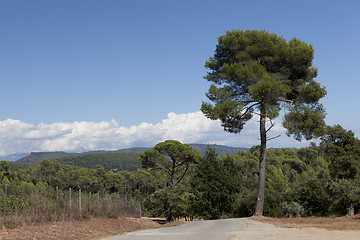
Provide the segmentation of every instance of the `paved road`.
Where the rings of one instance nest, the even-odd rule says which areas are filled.
[[[102,240],[185,240],[229,240],[235,235],[230,232],[236,231],[240,231],[246,226],[245,219],[224,219],[222,220],[200,221],[193,221],[181,226],[142,231],[130,233],[127,235],[121,235],[108,238]]]

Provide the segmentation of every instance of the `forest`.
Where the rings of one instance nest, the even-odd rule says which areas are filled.
[[[126,206],[137,210],[137,214],[141,213],[146,216],[163,217],[173,220],[178,218],[193,219],[213,219],[231,217],[246,217],[253,216],[256,202],[259,167],[259,146],[254,146],[248,151],[239,151],[235,154],[218,155],[215,149],[209,148],[204,156],[188,145],[174,140],[167,140],[144,152],[138,157],[143,166],[135,171],[106,171],[103,166],[99,165],[92,169],[65,164],[61,164],[56,160],[46,159],[31,167],[20,169],[12,162],[0,161],[0,210],[2,214],[14,214],[21,215],[22,211],[31,209],[31,203],[39,208],[39,203],[31,202],[24,203],[24,191],[26,196],[36,196],[47,199],[46,206],[51,206],[48,211],[54,214],[59,211],[63,212],[62,219],[67,219],[65,209],[69,207],[68,198],[69,190],[73,192],[73,199],[79,199],[79,189],[83,195],[79,206],[83,201],[83,207],[77,210],[77,217],[89,217],[89,205],[96,206],[96,201],[108,199],[115,203],[117,198],[121,200],[122,207]],[[353,132],[345,130],[339,124],[328,128],[328,132],[318,146],[314,143],[305,148],[286,148],[268,149],[267,154],[266,195],[263,215],[276,217],[323,216],[355,215],[360,209],[360,140],[354,136]],[[66,199],[61,203],[60,210],[56,208],[56,192]],[[173,162],[178,163],[172,176],[171,171]],[[4,203],[5,190],[8,192]],[[158,149],[158,156],[154,151]],[[162,153],[166,158],[161,158]]]

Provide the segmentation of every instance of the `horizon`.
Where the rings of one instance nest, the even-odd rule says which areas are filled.
[[[150,149],[154,147],[145,146],[143,147],[135,147],[116,149],[111,149],[105,150],[107,149],[101,149],[93,150],[82,152],[60,151],[38,151],[19,153],[12,154],[8,155],[0,156],[0,161],[4,160],[7,161],[11,162],[15,162],[24,158],[33,155],[31,154],[53,153],[65,153],[78,155],[85,154],[89,154],[104,153],[102,152],[108,153],[121,151],[125,150],[140,149],[144,148],[145,149]],[[251,148],[256,146],[256,145],[249,147],[241,147],[222,145],[217,144],[195,143],[183,143],[189,145],[195,150],[200,151],[196,149],[196,145],[208,146],[213,147],[223,147],[233,149],[239,149],[238,151],[250,150]],[[299,149],[304,147],[285,147],[285,149]],[[275,149],[282,148],[284,147],[279,147],[275,148],[269,147],[271,148],[266,148],[271,150]],[[307,147],[311,147],[309,146],[304,146]]]
[[[15,153],[7,155],[0,155],[0,160],[0,161],[5,159],[1,159],[2,158],[14,156],[18,155],[22,155],[27,156],[32,154],[43,153],[54,153],[58,152],[61,153],[82,154],[86,153],[107,152],[115,152],[124,150],[128,150],[140,148],[152,149],[155,145],[153,146],[136,146],[123,148],[115,149],[97,149],[81,151],[63,151],[59,150],[51,151],[39,151],[23,152]],[[255,145],[246,147],[240,146],[233,146],[221,144],[211,143],[196,143],[192,142],[190,143],[182,142],[183,144],[187,144],[191,146],[194,145],[203,145],[213,147],[211,146],[216,146],[229,148],[242,149],[250,149],[253,147],[258,146],[260,145]],[[275,147],[267,147],[267,149],[273,149],[282,148],[289,149],[293,148],[297,149],[309,147],[311,146],[310,142],[315,142],[316,146],[317,145],[319,144],[315,141],[308,141],[309,145],[305,146],[306,145],[301,145],[294,147],[281,147],[283,146]]]

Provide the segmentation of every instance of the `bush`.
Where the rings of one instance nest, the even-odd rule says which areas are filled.
[[[291,201],[293,202],[283,202],[281,205],[281,207],[286,217],[301,217],[304,211],[304,209],[301,205],[300,203]]]

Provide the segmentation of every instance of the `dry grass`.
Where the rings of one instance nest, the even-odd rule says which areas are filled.
[[[122,218],[114,219],[100,218],[98,219],[91,219],[80,221],[71,221],[59,222],[45,223],[41,225],[29,226],[24,226],[13,229],[2,229],[0,232],[0,240],[14,240],[41,239],[72,240],[99,239],[108,236],[122,234],[128,232],[149,229],[160,228],[162,226],[148,219],[134,218]]]

